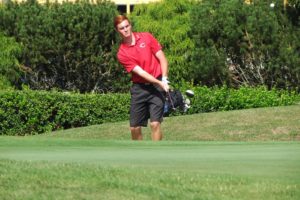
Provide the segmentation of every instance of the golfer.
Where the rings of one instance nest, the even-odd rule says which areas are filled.
[[[168,75],[168,62],[162,50],[162,48],[158,41],[149,32],[133,32],[130,20],[124,15],[115,16],[114,25],[117,32],[118,32],[122,39],[117,55],[118,60],[124,67],[127,72],[131,74],[132,85],[130,91],[131,95],[130,116],[130,128],[132,140],[143,140],[142,127],[146,127],[150,118],[151,136],[153,141],[157,141],[162,139],[161,124],[163,120],[163,110],[165,99],[165,95],[169,90],[167,75]]]

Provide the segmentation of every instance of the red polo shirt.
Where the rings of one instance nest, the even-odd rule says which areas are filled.
[[[156,78],[162,75],[161,64],[160,66],[159,60],[154,56],[158,51],[162,49],[161,45],[158,42],[150,33],[145,32],[141,33],[133,33],[136,39],[135,45],[127,45],[122,43],[119,48],[117,55],[119,61],[124,67],[129,74],[135,68],[133,67],[140,66],[144,70]],[[132,82],[137,83],[145,83],[148,82],[136,74],[132,72]]]

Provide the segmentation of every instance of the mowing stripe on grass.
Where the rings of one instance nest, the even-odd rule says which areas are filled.
[[[146,142],[118,141],[83,140],[79,141],[75,140],[46,140],[39,143],[37,139],[20,142],[16,141],[4,142],[0,146],[0,159],[6,159],[28,161],[70,162],[101,165],[103,166],[132,167],[137,167],[174,170],[195,171],[206,173],[229,174],[234,174],[270,177],[300,179],[300,143],[296,142],[257,142],[253,143],[245,142],[240,142],[236,143],[230,142],[162,142],[158,143]]]

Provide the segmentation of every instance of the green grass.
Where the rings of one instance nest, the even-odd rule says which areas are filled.
[[[162,124],[165,140],[188,141],[288,141],[295,140],[300,141],[300,105],[295,105],[293,106],[251,109],[232,111],[227,112],[207,113],[166,118]],[[109,123],[87,127],[54,132],[47,134],[48,137],[93,139],[118,140],[130,140],[129,128],[129,124],[126,120],[125,122],[113,123]],[[145,127],[144,134],[146,139],[150,140],[150,129]]]
[[[235,199],[248,200],[258,199],[283,200],[293,200],[300,199],[300,144],[299,140],[300,124],[300,105],[283,107],[254,109],[226,112],[212,113],[167,118],[163,124],[165,139],[161,142],[150,142],[149,130],[145,128],[145,134],[147,141],[139,142],[130,141],[128,122],[113,123],[55,132],[36,136],[14,137],[0,136],[0,199],[123,199],[178,199],[231,200]]]

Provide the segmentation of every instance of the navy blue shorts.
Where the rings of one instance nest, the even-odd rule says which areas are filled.
[[[151,122],[156,121],[161,122],[163,121],[163,117],[164,111],[163,111],[165,100],[165,92],[159,86],[155,86],[152,84],[145,84],[133,83],[133,84],[130,90],[131,95],[130,116],[130,127],[147,126],[149,118]]]

